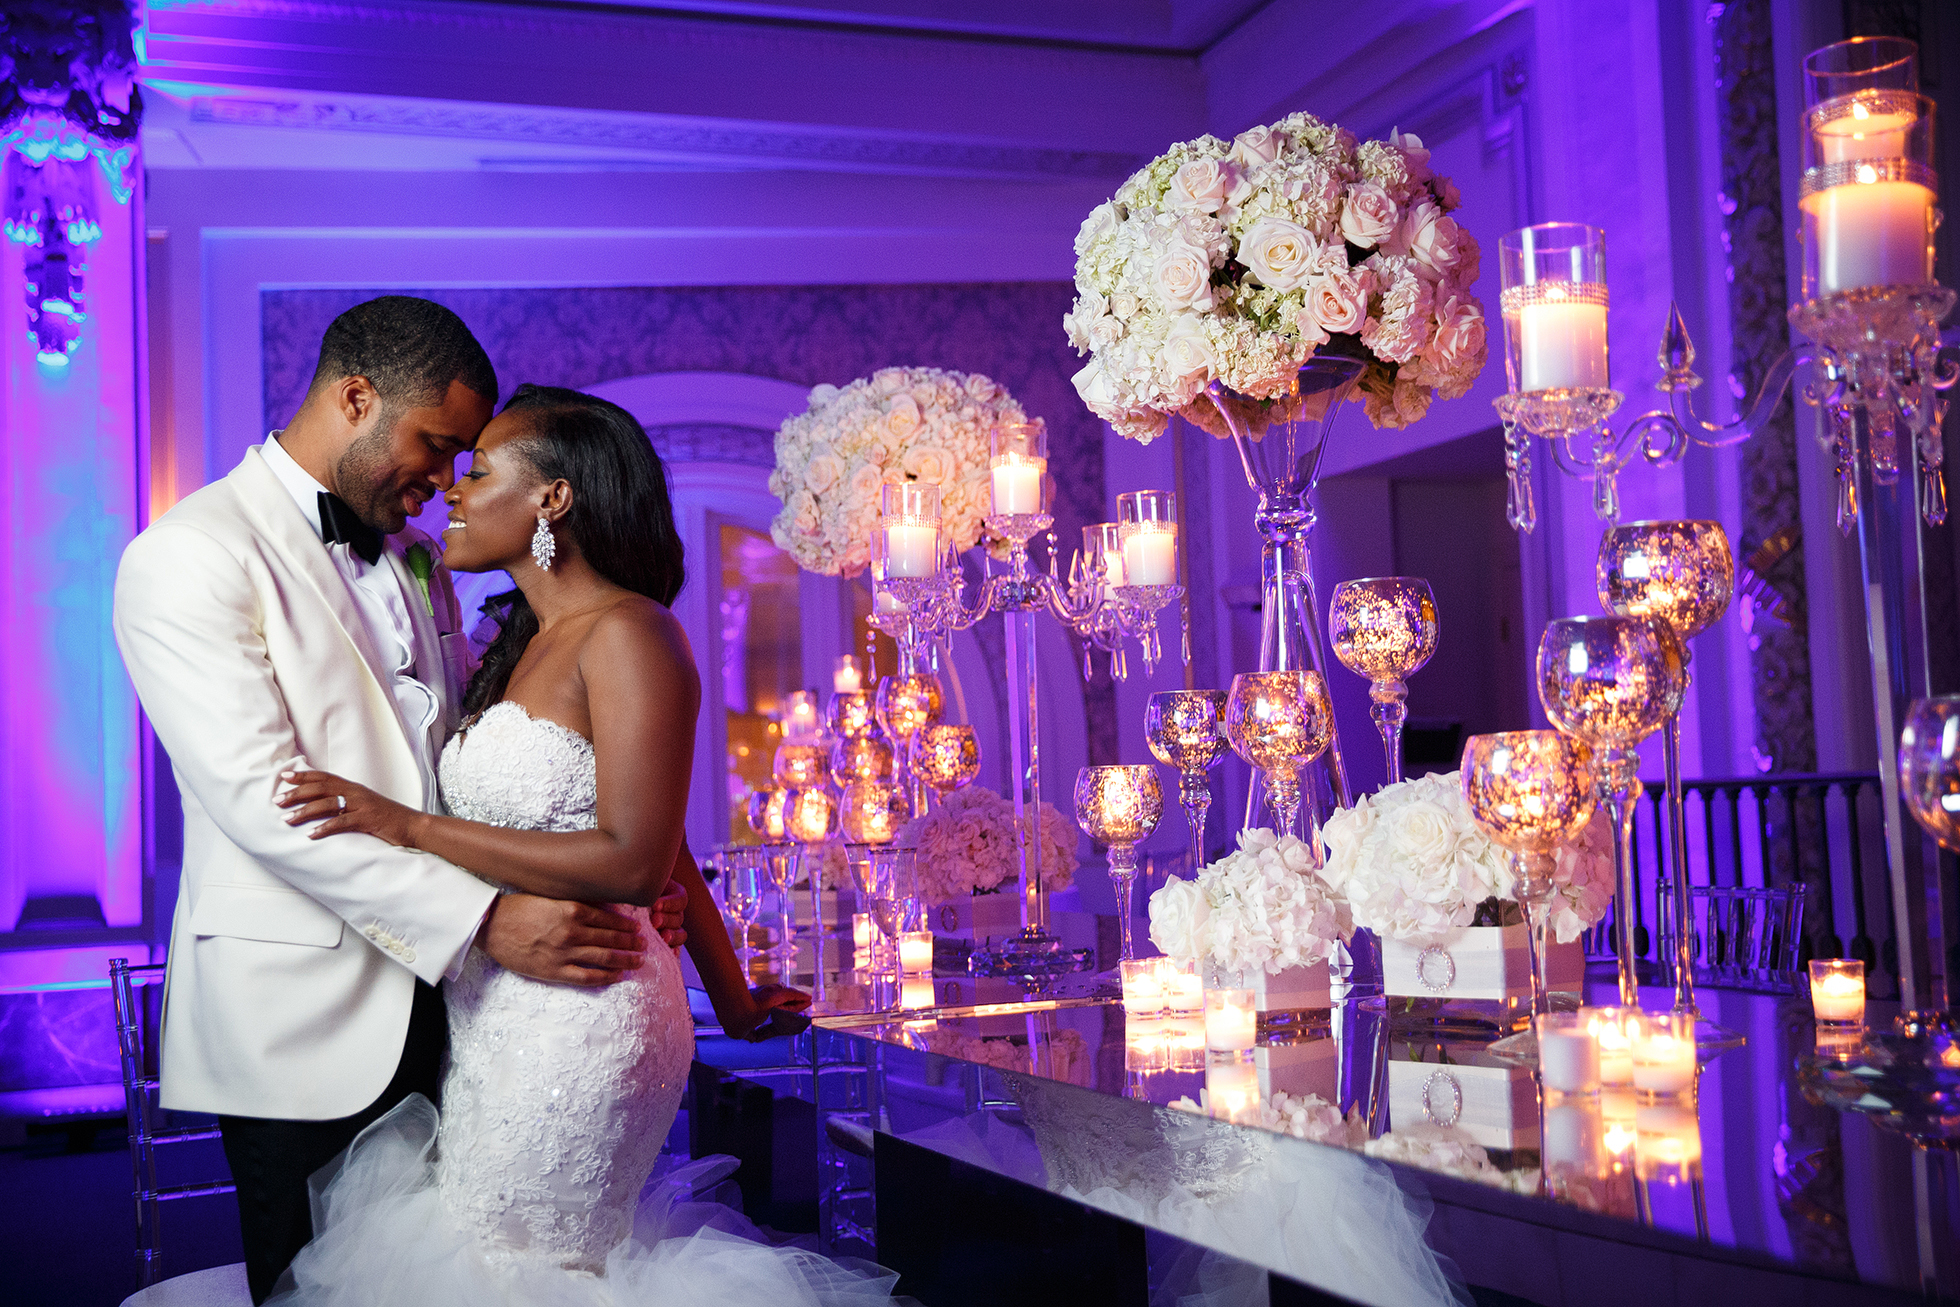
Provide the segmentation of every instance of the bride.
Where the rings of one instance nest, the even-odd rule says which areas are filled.
[[[683,822],[701,687],[682,628],[667,607],[683,584],[683,557],[661,464],[639,424],[619,406],[572,390],[524,385],[481,434],[470,470],[449,494],[444,564],[459,571],[507,570],[518,585],[464,702],[465,725],[443,750],[438,773],[448,816],[413,811],[330,773],[295,772],[281,804],[318,839],[355,831],[439,855],[511,890],[620,904],[639,919],[673,876],[690,889],[689,946],[726,1031],[743,1038],[770,1034],[808,998],[782,986],[749,990],[684,842]],[[451,1041],[440,1112],[417,1095],[374,1124],[314,1180],[315,1233],[274,1300],[283,1304],[555,1304],[628,1307],[709,1302],[760,1307],[887,1300],[894,1276],[868,1264],[839,1264],[793,1247],[772,1246],[731,1210],[690,1200],[687,1181],[726,1176],[727,1159],[698,1163],[641,1194],[676,1114],[693,1052],[692,1023],[677,959],[656,948],[639,971],[601,989],[543,983],[504,970],[475,949],[446,993]]]

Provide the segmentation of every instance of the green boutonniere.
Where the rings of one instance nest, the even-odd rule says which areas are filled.
[[[427,611],[432,618],[435,614],[431,592],[431,580],[434,564],[433,556],[425,545],[418,543],[409,548],[406,555],[407,564],[418,583]]]

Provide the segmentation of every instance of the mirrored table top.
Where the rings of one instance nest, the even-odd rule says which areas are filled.
[[[1494,1055],[1485,1041],[1444,1037],[1389,1016],[1378,999],[1338,1002],[1325,1021],[1263,1036],[1246,1055],[1207,1054],[1201,1018],[1129,1021],[1107,982],[1082,976],[1057,995],[1030,997],[1011,984],[955,976],[887,978],[826,969],[822,982],[792,967],[781,979],[814,991],[815,1058],[859,1059],[871,1069],[874,1128],[1359,1301],[1447,1301],[1463,1282],[1545,1303],[1619,1301],[1615,1265],[1644,1285],[1638,1301],[1652,1302],[1653,1275],[1667,1274],[1679,1293],[1776,1291],[1779,1301],[1897,1301],[1930,1272],[1950,1295],[1960,1261],[1960,1196],[1950,1151],[1914,1146],[1887,1112],[1841,1110],[1852,1074],[1817,1038],[1804,999],[1703,990],[1703,1013],[1748,1041],[1703,1063],[1695,1091],[1667,1099],[1609,1090],[1587,1098],[1543,1093],[1531,1068]],[[1612,1002],[1611,981],[1592,980],[1590,1002]],[[1665,1009],[1672,991],[1648,990],[1644,1007]],[[1874,1003],[1871,1024],[1889,1024],[1890,1014]]]

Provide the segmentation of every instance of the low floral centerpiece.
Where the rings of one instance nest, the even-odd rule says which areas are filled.
[[[843,387],[819,384],[810,393],[809,408],[783,422],[775,438],[776,465],[767,487],[784,505],[771,524],[772,539],[804,569],[827,575],[858,575],[871,561],[871,536],[879,515],[881,488],[885,483],[924,482],[940,487],[942,520],[956,547],[962,551],[981,541],[991,496],[989,433],[993,426],[1028,422],[1025,412],[1006,390],[986,376],[932,368],[888,367]]]
[[[1451,215],[1461,203],[1458,188],[1429,168],[1429,152],[1414,134],[1360,142],[1351,132],[1304,112],[1225,140],[1208,135],[1177,144],[1132,176],[1085,220],[1075,240],[1077,298],[1063,323],[1072,344],[1090,359],[1073,380],[1086,405],[1123,435],[1148,442],[1177,414],[1220,437],[1230,434],[1204,390],[1214,379],[1242,397],[1266,402],[1291,393],[1302,365],[1322,348],[1367,359],[1358,383],[1368,418],[1376,427],[1401,427],[1422,417],[1434,397],[1454,398],[1467,392],[1487,358],[1486,322],[1481,302],[1470,292],[1481,265],[1476,240]]]
[[[1514,897],[1515,878],[1508,852],[1482,834],[1462,796],[1458,772],[1433,773],[1388,786],[1335,813],[1321,826],[1322,876],[1347,899],[1355,926],[1373,930],[1382,940],[1385,991],[1392,996],[1507,1001],[1530,994],[1528,955],[1523,914]],[[1613,894],[1611,825],[1601,810],[1587,826],[1579,843],[1558,850],[1548,925],[1548,968],[1553,989],[1576,989],[1584,977],[1579,936],[1602,919]]]
[[[1261,1012],[1295,1011],[1328,1007],[1328,961],[1353,932],[1353,922],[1344,898],[1317,867],[1312,848],[1294,836],[1259,827],[1239,833],[1237,849],[1199,871],[1192,881],[1173,876],[1150,896],[1150,938],[1167,957],[1198,960],[1218,973],[1221,983],[1254,990]]]
[[[914,818],[899,830],[898,845],[914,850],[921,894],[933,910],[934,926],[946,933],[970,932],[975,936],[1011,933],[1021,927],[1018,897],[1000,891],[1018,881],[1020,869],[1013,802],[982,785],[969,785],[949,792],[925,815]],[[1074,823],[1051,803],[1040,803],[1037,837],[1043,890],[1052,891],[1070,887],[1077,864],[1078,833]]]

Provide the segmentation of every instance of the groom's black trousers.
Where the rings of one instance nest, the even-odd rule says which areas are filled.
[[[411,1094],[419,1093],[439,1103],[441,1066],[447,1043],[446,1010],[438,989],[417,980],[406,1039],[395,1074],[383,1093],[363,1111],[348,1117],[323,1121],[295,1121],[229,1116],[219,1117],[224,1149],[236,1187],[248,1282],[253,1303],[262,1303],[270,1296],[277,1281],[312,1234],[308,1178],[344,1150],[360,1131]]]

